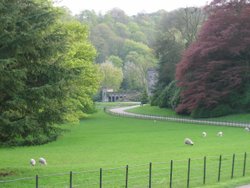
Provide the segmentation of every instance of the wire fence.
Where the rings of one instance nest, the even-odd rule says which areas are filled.
[[[241,127],[248,127],[249,129],[250,131],[250,122],[242,122],[228,121],[210,120],[206,120],[194,119],[178,117],[162,116],[149,115],[139,114],[132,113],[124,111],[118,111],[114,108],[107,108],[107,107],[103,109],[106,113],[117,116],[128,117],[136,118],[141,119],[147,119],[165,121],[171,121],[183,123],[192,123],[197,124],[214,125],[222,126]]]
[[[146,164],[131,166],[127,165],[124,167],[105,169],[107,168],[101,168],[97,170],[85,170],[76,172],[72,171],[66,173],[62,173],[45,175],[37,175],[34,177],[26,177],[15,179],[8,179],[0,180],[0,187],[7,188],[70,188],[80,187],[93,188],[138,188],[144,187],[153,188],[167,187],[172,188],[197,187],[203,185],[207,185],[214,184],[236,178],[248,176],[250,175],[250,162],[247,156],[247,152],[242,155],[224,155],[194,159],[182,160],[172,160],[169,162],[157,162]],[[106,112],[114,115],[146,119],[174,121],[188,123],[195,123],[213,125],[231,126],[240,127],[248,127],[250,124],[245,122],[231,122],[204,120],[195,120],[182,118],[168,117],[163,117],[148,115],[135,114],[124,112],[117,112],[104,108]]]
[[[67,173],[50,174],[41,176],[37,175],[34,177],[28,177],[10,180],[0,180],[0,187],[7,188],[17,188],[21,187],[30,188],[73,188],[77,187],[96,188],[139,188],[144,187],[153,188],[159,188],[163,187],[174,188],[196,187],[204,185],[212,185],[221,182],[229,181],[232,179],[243,177],[250,177],[250,162],[246,153],[239,155],[228,155],[212,156],[200,158],[183,160],[172,160],[168,162],[151,162],[147,164],[126,166],[117,168],[101,168],[97,170],[88,170],[75,172],[71,171]]]

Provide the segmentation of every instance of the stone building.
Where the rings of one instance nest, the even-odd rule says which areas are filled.
[[[122,101],[126,101],[126,94],[117,92],[114,92],[113,89],[102,89],[102,102],[111,102]]]

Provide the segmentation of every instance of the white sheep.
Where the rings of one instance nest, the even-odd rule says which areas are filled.
[[[245,127],[245,129],[248,133],[250,130],[250,128],[249,127]]]
[[[34,159],[30,159],[30,164],[33,166],[35,166],[36,162]]]
[[[45,159],[41,157],[40,159],[39,157],[39,163],[42,165],[47,165],[47,163]]]
[[[222,137],[223,136],[223,132],[221,131],[217,133],[217,137],[218,136]]]
[[[185,138],[184,143],[187,145],[193,145],[194,143],[191,139],[187,138]]]
[[[202,136],[205,137],[207,136],[207,133],[206,132],[202,132]]]

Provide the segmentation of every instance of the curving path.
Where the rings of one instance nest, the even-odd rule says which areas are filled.
[[[141,105],[132,105],[134,106],[123,107],[108,109],[106,111],[107,113],[120,116],[132,117],[136,118],[147,119],[159,120],[168,121],[182,122],[189,123],[194,123],[212,125],[226,126],[241,127],[250,127],[250,123],[229,122],[218,121],[208,120],[199,120],[183,118],[168,117],[151,115],[136,114],[134,113],[124,111],[126,110],[139,107]]]

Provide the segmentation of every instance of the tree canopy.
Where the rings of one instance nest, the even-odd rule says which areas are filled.
[[[107,62],[100,64],[100,70],[102,74],[102,82],[101,84],[102,88],[110,89],[111,88],[115,90],[116,91],[120,88],[121,82],[122,84],[123,74],[122,69],[113,65],[112,62]]]
[[[197,41],[192,44],[186,51],[181,61],[177,66],[176,77],[178,81],[178,86],[181,87],[181,99],[180,103],[176,109],[177,113],[187,114],[191,114],[196,117],[217,116],[239,111],[250,111],[250,68],[249,64],[250,60],[250,4],[249,0],[215,0],[205,9],[209,12],[209,17],[202,27]]]
[[[98,53],[97,54],[96,63],[101,64],[107,62],[107,61],[118,67],[122,68],[124,79],[120,89],[127,90],[136,90],[140,91],[141,88],[145,88],[147,80],[145,78],[147,73],[147,69],[156,65],[156,62],[153,49],[148,45],[151,43],[154,36],[155,23],[159,20],[154,18],[154,14],[150,15],[143,14],[137,15],[142,19],[127,16],[123,11],[117,8],[115,8],[102,15],[98,15],[90,11],[84,11],[75,17],[82,23],[87,23],[90,27],[90,38]],[[136,74],[132,81],[128,76],[131,76],[132,74]],[[137,53],[136,57],[132,55]],[[153,25],[153,28],[148,26]],[[132,68],[136,67],[136,69]]]
[[[155,49],[156,55],[158,59],[158,81],[155,88],[154,94],[152,98],[151,105],[157,105],[161,107],[170,107],[175,108],[176,102],[170,102],[173,101],[177,101],[177,94],[179,94],[179,88],[175,87],[176,83],[175,78],[176,65],[181,59],[182,54],[185,49],[195,40],[200,26],[204,20],[204,12],[198,8],[191,7],[189,8],[183,8],[167,13],[163,14],[158,26],[158,30],[157,39],[155,43]],[[177,91],[173,92],[174,88]],[[168,89],[171,88],[171,90]]]
[[[70,119],[68,115],[79,112],[86,112],[91,105],[90,101],[98,86],[98,77],[92,63],[95,56],[95,50],[88,41],[87,37],[88,33],[87,29],[77,24],[65,24],[61,18],[62,12],[60,9],[53,7],[50,0],[36,1],[38,0],[24,0],[20,1],[16,0],[4,0],[0,2],[0,65],[0,144],[23,145],[41,144],[56,139],[60,131],[56,124],[65,122],[65,120]],[[73,116],[78,118],[82,116],[78,114]]]

